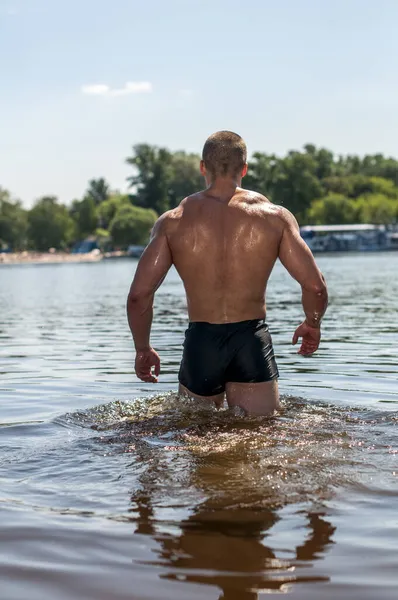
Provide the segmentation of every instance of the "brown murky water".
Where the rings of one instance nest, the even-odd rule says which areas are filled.
[[[132,374],[133,353],[124,313],[125,297],[136,263],[129,262],[71,265],[1,267],[0,278],[0,600],[45,600],[202,599],[255,600],[267,594],[285,593],[303,599],[396,599],[398,586],[398,301],[398,254],[324,256],[318,260],[330,284],[331,304],[325,324],[322,350],[310,360],[300,357],[288,342],[301,316],[299,288],[278,266],[269,285],[269,320],[280,370],[283,411],[273,419],[250,419],[223,409],[220,413],[174,395],[186,317],[182,286],[173,271],[158,294],[153,341],[163,360],[162,381],[155,387],[139,383]]]

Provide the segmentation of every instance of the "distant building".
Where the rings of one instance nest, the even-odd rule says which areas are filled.
[[[394,244],[393,239],[394,233],[389,232],[386,226],[382,225],[366,224],[354,224],[352,225],[319,225],[305,226],[300,228],[300,232],[302,237],[313,252],[366,251],[376,251],[393,249]]]
[[[145,246],[139,245],[130,245],[127,250],[127,256],[137,258],[139,258],[142,254],[145,249]]]
[[[98,250],[98,244],[96,238],[91,236],[86,239],[78,242],[72,247],[71,254],[88,254],[94,250]]]
[[[398,231],[387,234],[389,235],[389,249],[394,250],[398,250]]]

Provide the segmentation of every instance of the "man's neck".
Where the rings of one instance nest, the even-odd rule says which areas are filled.
[[[218,177],[207,181],[207,192],[211,195],[216,197],[222,200],[228,201],[236,192],[237,188],[241,188],[242,179],[240,178],[222,177]]]

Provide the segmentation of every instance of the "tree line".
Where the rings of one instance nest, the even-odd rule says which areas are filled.
[[[138,144],[133,147],[132,155],[125,160],[133,171],[129,179],[130,193],[124,194],[112,190],[104,178],[90,180],[84,196],[64,206],[55,196],[42,197],[28,210],[6,190],[0,187],[0,247],[16,250],[29,249],[45,251],[50,248],[71,249],[77,242],[92,236],[102,248],[124,248],[131,244],[144,245],[158,215],[178,204],[182,198],[204,187],[204,182],[199,170],[200,156],[182,151],[172,152],[168,149],[147,144]],[[361,223],[390,224],[398,222],[398,161],[380,154],[360,156],[336,156],[328,150],[308,144],[300,151],[290,151],[284,156],[255,152],[250,159],[248,173],[244,181],[244,187],[261,192],[273,202],[284,206],[293,212],[301,224],[338,224]]]

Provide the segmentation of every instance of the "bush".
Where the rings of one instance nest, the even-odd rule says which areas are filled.
[[[342,195],[338,194],[330,194],[320,199],[313,202],[310,207],[307,214],[307,220],[309,224],[320,224],[324,225],[345,224],[349,224],[357,222],[359,217],[358,212],[357,202]]]
[[[126,247],[131,244],[141,245],[145,245],[149,238],[150,232],[157,218],[157,214],[152,209],[145,209],[128,204],[123,204],[117,211],[110,224],[109,230],[115,245],[122,247]]]

